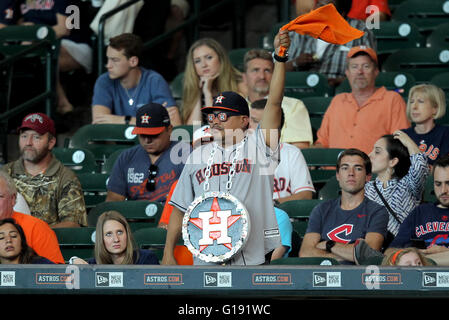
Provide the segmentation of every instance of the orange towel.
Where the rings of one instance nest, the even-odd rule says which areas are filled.
[[[298,17],[282,27],[281,30],[295,31],[297,33],[311,36],[315,38],[319,38],[327,42],[334,44],[344,44],[355,39],[359,38],[364,35],[364,32],[350,26],[346,20],[340,15],[333,4],[328,4]],[[285,47],[280,47],[279,56],[285,56]]]

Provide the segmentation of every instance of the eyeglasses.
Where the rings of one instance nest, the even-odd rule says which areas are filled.
[[[149,168],[149,174],[146,186],[146,189],[150,192],[154,191],[156,187],[156,179],[158,168],[156,165],[151,164]]]
[[[238,116],[241,114],[234,112],[215,112],[217,113],[213,113],[207,114],[207,119],[209,123],[213,122],[216,117],[220,122],[226,122],[228,118],[229,117],[234,116]]]

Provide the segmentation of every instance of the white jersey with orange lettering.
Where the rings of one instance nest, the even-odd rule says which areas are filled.
[[[280,235],[272,201],[273,189],[273,174],[278,162],[278,150],[273,151],[266,145],[264,136],[261,129],[254,131],[246,131],[247,139],[238,157],[230,193],[244,204],[249,214],[250,220],[250,232],[246,243],[242,250],[227,263],[233,265],[259,265],[265,263],[265,255],[269,252],[280,246]],[[206,179],[205,173],[210,155],[213,148],[217,148],[211,165],[209,182],[210,186],[209,191],[227,191],[226,187],[229,177],[229,172],[232,160],[235,156],[237,145],[224,148],[214,143],[210,143],[193,150],[185,165],[169,203],[185,213],[195,198],[205,193],[204,186]],[[194,259],[194,264],[211,264],[198,259]]]
[[[315,192],[315,191],[307,164],[301,150],[297,147],[287,143],[280,143],[280,161],[278,166],[275,171],[274,178],[274,188],[273,199],[284,198],[303,191],[310,191]]]

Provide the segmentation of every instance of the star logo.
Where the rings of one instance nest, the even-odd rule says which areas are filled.
[[[146,123],[144,124],[149,124],[149,119],[151,119],[151,117],[146,114],[145,114],[141,116],[141,122],[142,124]]]
[[[216,97],[215,104],[220,103],[218,104],[222,104],[223,102],[222,100],[226,98],[222,95],[220,95]]]
[[[240,219],[241,215],[232,215],[232,210],[222,210],[219,205],[217,198],[215,196],[210,211],[199,212],[198,218],[192,218],[188,221],[198,228],[203,231],[203,237],[199,241],[199,251],[201,252],[209,246],[214,244],[214,240],[219,245],[223,245],[230,250],[232,249],[232,240],[228,235],[228,230],[234,223]]]

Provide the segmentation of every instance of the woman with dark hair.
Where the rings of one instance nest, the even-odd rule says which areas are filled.
[[[386,135],[381,137],[375,144],[373,150],[369,155],[372,165],[372,173],[377,175],[376,179],[365,184],[365,195],[370,199],[386,207],[390,216],[388,226],[389,233],[384,245],[385,248],[397,233],[402,222],[415,207],[421,203],[424,187],[429,171],[426,156],[421,153],[417,145],[407,134],[400,130],[391,135]]]
[[[24,232],[21,226],[15,222],[15,220],[11,218],[0,220],[0,264],[54,264],[51,261],[43,257],[38,256],[32,248],[28,246]]]
[[[137,264],[141,265],[146,264],[159,264],[158,259],[152,251],[139,249],[134,242],[131,229],[125,217],[116,211],[106,211],[98,219],[96,227],[95,253],[95,257],[86,261],[77,257],[71,257],[70,264]]]

